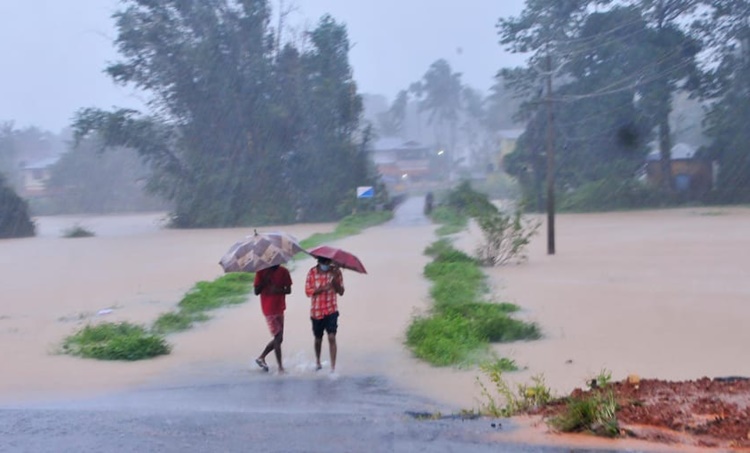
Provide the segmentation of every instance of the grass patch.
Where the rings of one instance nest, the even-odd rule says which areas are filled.
[[[323,233],[316,233],[301,241],[300,244],[303,248],[308,249],[313,248],[319,245],[345,237],[355,235],[361,233],[364,229],[384,223],[392,219],[394,214],[390,211],[373,211],[354,214],[344,217],[337,225],[333,232]]]
[[[434,303],[431,311],[427,315],[415,317],[407,330],[406,343],[417,357],[437,366],[466,365],[486,360],[490,342],[507,342],[540,338],[541,334],[537,325],[513,319],[510,315],[520,310],[515,304],[486,302],[481,299],[488,291],[486,278],[475,259],[454,248],[448,240],[440,239],[424,249],[426,254],[434,259],[424,267],[424,275],[433,282],[430,293]]]
[[[499,358],[495,358],[494,360],[485,362],[481,366],[482,369],[497,371],[498,373],[507,372],[518,371],[519,368],[515,360],[503,357]]]
[[[239,272],[224,275],[211,282],[205,281],[198,282],[183,298],[178,304],[179,310],[189,313],[205,311],[245,302],[248,294],[252,288],[254,277],[254,273],[247,273]]]
[[[113,360],[132,361],[155,357],[169,353],[171,348],[162,336],[149,332],[145,327],[125,322],[120,323],[104,323],[96,325],[88,325],[74,334],[66,338],[63,343],[63,352],[76,356],[104,360]]]
[[[162,334],[166,334],[184,331],[190,329],[196,322],[204,322],[210,319],[209,315],[199,312],[192,312],[179,311],[164,313],[159,316],[152,326],[152,331]]]
[[[407,329],[407,342],[415,356],[425,360],[437,366],[444,366],[460,364],[465,362],[467,357],[482,346],[486,347],[486,341],[472,327],[470,322],[458,316],[453,316],[445,314],[438,314],[426,317],[415,318]]]
[[[95,236],[94,232],[87,229],[79,224],[73,226],[66,229],[62,232],[62,237],[67,238],[74,238],[91,237]]]
[[[431,218],[433,222],[441,225],[435,233],[439,236],[445,236],[457,233],[464,230],[468,224],[468,217],[457,210],[447,206],[438,206],[432,211]]]

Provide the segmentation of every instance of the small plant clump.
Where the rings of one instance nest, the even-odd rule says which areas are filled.
[[[588,382],[589,393],[567,398],[566,407],[562,413],[548,420],[549,425],[563,432],[587,432],[606,437],[616,437],[621,433],[617,416],[618,405],[612,387],[612,373],[604,368],[599,374]]]
[[[480,368],[491,384],[491,389],[478,377],[477,382],[481,390],[481,394],[484,400],[479,411],[487,415],[497,417],[509,417],[541,408],[553,400],[550,388],[546,384],[542,375],[532,376],[532,384],[517,384],[515,390],[506,382],[502,375],[503,371],[496,366],[484,365]]]
[[[125,322],[120,323],[103,323],[95,325],[88,325],[65,339],[62,346],[63,352],[71,355],[102,360],[112,360],[133,361],[145,359],[167,354],[172,349],[162,336],[149,332],[145,327]]]
[[[520,262],[526,259],[525,250],[532,238],[537,232],[540,226],[540,222],[534,222],[524,219],[519,208],[511,215],[500,212],[485,215],[477,218],[477,222],[483,234],[484,242],[477,247],[476,252],[479,262],[486,266],[499,266],[513,261]]]
[[[96,235],[91,231],[79,224],[77,224],[71,227],[70,227],[63,231],[62,236],[65,238],[75,238],[92,237]]]
[[[250,291],[254,280],[254,273],[237,272],[224,275],[213,281],[204,281],[196,283],[194,287],[188,292],[178,304],[179,310],[191,313],[205,311],[245,302]]]
[[[198,312],[187,312],[180,310],[180,311],[164,313],[158,317],[156,321],[153,323],[152,330],[161,334],[165,334],[179,332],[187,330],[192,327],[195,323],[204,322],[210,319],[208,315]]]

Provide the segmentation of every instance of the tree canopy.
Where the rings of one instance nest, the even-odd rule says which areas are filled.
[[[152,169],[147,188],[174,202],[173,224],[180,227],[202,227],[276,223],[297,220],[331,220],[342,214],[342,208],[354,198],[357,185],[373,185],[376,179],[366,154],[367,135],[360,126],[362,104],[348,61],[349,43],[345,26],[325,15],[301,46],[279,43],[270,24],[270,8],[267,0],[125,0],[123,9],[115,14],[118,34],[116,44],[122,59],[106,69],[115,82],[131,85],[150,94],[149,111],[82,109],[74,122],[78,139],[97,132],[106,147],[134,148]]]

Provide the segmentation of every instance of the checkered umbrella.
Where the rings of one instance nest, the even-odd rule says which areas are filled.
[[[256,231],[254,235],[249,236],[243,240],[235,243],[221,259],[219,263],[226,273],[233,272],[255,272],[276,265],[285,263],[298,253],[307,253],[293,236],[282,232],[260,233]]]

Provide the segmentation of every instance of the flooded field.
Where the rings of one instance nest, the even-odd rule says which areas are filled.
[[[526,380],[541,373],[556,392],[568,392],[605,368],[612,371],[614,380],[631,373],[666,379],[689,379],[703,376],[750,375],[745,345],[750,342],[750,332],[743,325],[750,315],[750,281],[747,269],[749,210],[742,208],[694,209],[558,216],[558,255],[546,256],[543,228],[532,245],[527,264],[487,270],[496,298],[521,305],[523,317],[539,323],[546,337],[539,341],[494,346],[499,354],[513,359],[526,370],[508,375],[513,382]],[[62,338],[82,325],[104,319],[150,323],[161,313],[173,309],[183,294],[198,280],[211,280],[222,274],[217,261],[234,241],[251,232],[247,229],[169,230],[161,227],[162,214],[113,217],[71,218],[40,218],[38,238],[0,241],[0,350],[7,370],[0,378],[0,401],[99,393],[171,378],[188,379],[227,375],[260,378],[252,361],[269,337],[255,295],[244,305],[212,312],[214,319],[168,339],[175,347],[169,356],[137,363],[110,363],[83,360],[54,354]],[[403,346],[403,335],[412,315],[428,307],[428,283],[421,275],[427,259],[421,252],[435,239],[433,226],[413,215],[422,203],[415,199],[404,206],[403,219],[339,241],[339,245],[357,254],[367,266],[368,275],[344,272],[346,294],[340,300],[339,360],[337,369],[341,375],[375,375],[387,377],[403,388],[459,409],[477,405],[476,370],[436,369],[414,360]],[[293,292],[289,295],[284,349],[286,366],[293,376],[313,376],[313,345],[303,278],[313,262],[308,259],[292,264]],[[334,228],[329,223],[283,227],[300,239]],[[94,238],[62,239],[59,232],[77,222],[97,233]],[[459,246],[470,251],[480,236],[473,228],[457,237]]]

